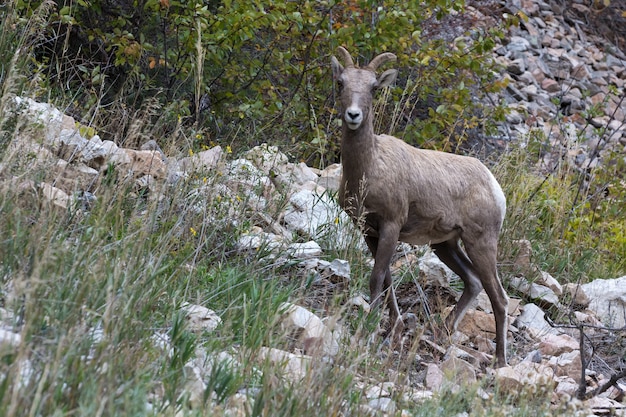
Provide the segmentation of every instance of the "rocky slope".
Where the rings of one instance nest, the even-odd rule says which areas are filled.
[[[342,167],[334,165],[319,173],[303,164],[290,163],[284,154],[271,146],[258,146],[239,159],[229,160],[219,146],[182,159],[167,158],[150,142],[141,150],[124,149],[94,136],[86,140],[74,121],[51,106],[23,98],[16,98],[16,110],[22,119],[41,126],[41,137],[35,139],[27,135],[11,144],[16,155],[30,155],[29,161],[49,166],[48,175],[42,182],[21,178],[4,178],[0,186],[20,189],[20,199],[39,202],[64,211],[87,212],[92,200],[98,198],[99,183],[106,170],[114,167],[121,175],[119,181],[131,181],[137,191],[158,199],[166,197],[168,185],[214,170],[220,170],[225,177],[221,191],[226,196],[245,196],[247,209],[259,213],[257,226],[238,240],[238,251],[266,250],[268,261],[297,263],[305,275],[316,276],[306,305],[285,304],[282,326],[294,339],[293,352],[266,347],[259,354],[263,359],[283,368],[287,380],[298,380],[305,377],[314,358],[323,357],[330,361],[351,338],[339,319],[320,317],[313,313],[317,304],[328,302],[323,296],[349,285],[353,277],[347,262],[340,259],[321,260],[323,246],[345,246],[363,243],[328,192],[337,188]],[[387,380],[378,385],[360,381],[372,393],[363,410],[376,410],[392,414],[397,409],[389,394],[397,384],[409,384],[403,388],[412,401],[427,398],[448,383],[469,383],[481,378],[495,378],[502,388],[514,392],[529,384],[554,387],[554,402],[571,401],[579,392],[583,361],[587,368],[583,392],[592,393],[606,384],[608,389],[577,406],[583,410],[624,410],[623,395],[626,385],[609,380],[623,365],[620,360],[598,364],[598,345],[583,344],[581,351],[579,328],[553,328],[544,311],[576,306],[575,315],[588,337],[612,338],[612,344],[624,341],[605,329],[605,323],[617,328],[625,326],[623,317],[626,295],[626,277],[606,281],[600,280],[581,286],[560,284],[547,273],[539,271],[540,279],[529,283],[523,276],[512,279],[510,285],[534,303],[511,299],[510,310],[511,367],[489,371],[493,350],[494,323],[488,298],[482,293],[475,308],[470,311],[450,343],[432,338],[422,325],[422,308],[427,302],[414,285],[398,288],[398,295],[408,328],[400,353],[417,343],[416,371],[404,382]],[[446,293],[451,304],[459,294],[450,286],[456,277],[428,250],[418,251],[401,244],[394,269],[410,268],[419,270],[424,293]],[[192,378],[187,384],[192,408],[202,397],[211,368],[204,351],[188,364]],[[221,318],[206,306],[185,305],[190,331],[211,331],[221,324]],[[530,243],[522,241],[516,263],[521,271],[539,270],[531,261]],[[19,346],[19,332],[6,321],[0,329],[0,346]],[[288,196],[288,203],[276,220],[265,214],[278,193]],[[352,308],[369,311],[366,294],[345,301]],[[242,413],[251,401],[241,394],[232,413]],[[169,336],[159,333],[154,338],[168,352]],[[9,165],[22,159],[8,157],[0,167],[0,171],[17,168]],[[234,367],[237,362],[236,355],[224,354]],[[307,236],[308,242],[293,241],[293,236]],[[594,363],[589,357],[591,347],[597,350]],[[368,342],[356,339],[347,343],[359,345]],[[2,317],[13,317],[12,312],[3,311]],[[198,191],[202,194],[202,181],[198,181]]]
[[[604,39],[584,31],[582,22],[566,23],[561,11],[553,2],[518,0],[508,5],[512,13],[523,13],[520,26],[511,28],[506,43],[496,48],[496,59],[507,70],[503,77],[510,80],[503,97],[512,111],[507,117],[506,133],[526,141],[531,133],[539,133],[548,139],[558,157],[565,155],[577,166],[585,169],[594,166],[609,152],[614,151],[623,154],[626,144],[626,106],[624,89],[626,81],[626,57],[622,51],[606,43]],[[584,14],[591,13],[590,8],[582,3],[572,2],[572,8]]]

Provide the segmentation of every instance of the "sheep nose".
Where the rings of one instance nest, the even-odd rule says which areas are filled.
[[[347,115],[350,120],[355,120],[360,116],[360,112],[358,111],[350,111],[350,110],[346,112]]]

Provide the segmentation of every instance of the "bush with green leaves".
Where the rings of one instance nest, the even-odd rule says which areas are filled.
[[[58,1],[40,42],[35,49],[35,64],[43,71],[53,96],[84,123],[93,125],[102,137],[121,141],[133,128],[129,117],[147,107],[159,109],[150,113],[152,122],[138,141],[152,136],[162,144],[176,143],[177,148],[210,146],[217,143],[228,143],[237,151],[265,141],[283,147],[296,156],[318,166],[338,159],[338,133],[329,58],[339,44],[345,46],[363,63],[384,50],[398,54],[402,76],[398,87],[392,93],[395,106],[380,106],[380,131],[399,134],[409,142],[438,148],[444,142],[461,143],[470,129],[487,130],[502,112],[484,111],[476,97],[497,88],[490,53],[499,30],[470,28],[470,21],[451,40],[443,36],[446,22],[436,20],[463,10],[464,2],[458,0],[398,1],[355,0],[344,2],[332,1],[274,2],[143,0]],[[42,2],[15,2],[19,15],[29,17]],[[443,25],[441,32],[426,29]],[[449,23],[458,32],[459,21]]]

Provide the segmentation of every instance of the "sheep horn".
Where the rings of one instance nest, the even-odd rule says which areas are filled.
[[[337,51],[344,61],[346,67],[349,68],[355,67],[351,56],[349,52],[344,48],[340,46],[337,49]]]
[[[392,53],[387,52],[379,55],[372,59],[372,61],[368,64],[366,68],[367,68],[374,71],[381,65],[386,62],[390,61],[394,61],[397,59],[396,55]]]

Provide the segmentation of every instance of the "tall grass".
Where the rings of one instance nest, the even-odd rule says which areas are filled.
[[[519,246],[514,241],[524,239],[530,240],[533,250],[533,263],[563,282],[587,282],[596,278],[613,278],[626,274],[626,239],[622,232],[626,226],[624,214],[624,202],[626,198],[626,188],[620,178],[620,168],[610,159],[587,175],[565,158],[553,158],[548,169],[543,167],[547,139],[541,133],[534,137],[532,133],[526,144],[513,144],[493,169],[507,196],[507,214],[501,238],[501,257],[505,266],[514,259]],[[621,156],[613,155],[618,161]]]

